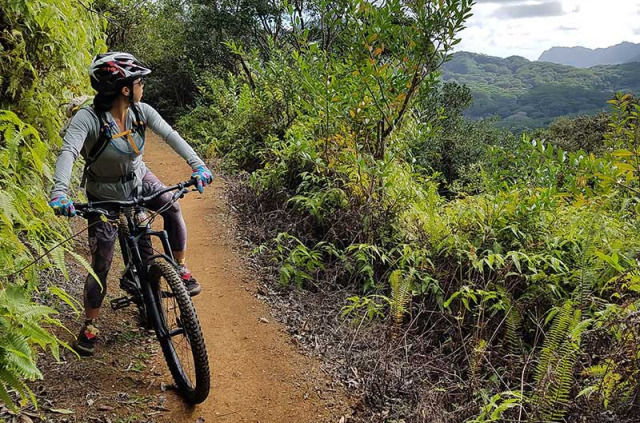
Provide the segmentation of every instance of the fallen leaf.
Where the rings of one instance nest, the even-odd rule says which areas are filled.
[[[112,411],[113,409],[113,407],[106,405],[100,405],[99,407],[98,405],[98,410],[103,411]]]
[[[51,408],[49,411],[60,414],[65,414],[69,415],[70,414],[74,414],[74,411],[67,409],[59,409]]]
[[[20,416],[20,423],[33,423],[33,420],[28,416],[23,414],[21,415]]]
[[[263,317],[262,316],[259,320],[263,323],[269,323],[269,320]]]
[[[25,411],[21,411],[22,414],[32,418],[39,419],[41,418],[40,414],[34,413],[35,412]]]

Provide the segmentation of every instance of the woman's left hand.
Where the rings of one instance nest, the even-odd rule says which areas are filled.
[[[191,177],[196,180],[196,187],[200,193],[203,193],[204,187],[212,183],[213,179],[213,175],[211,171],[205,166],[200,166],[194,169]]]

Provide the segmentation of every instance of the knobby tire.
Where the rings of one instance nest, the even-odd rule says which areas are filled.
[[[207,398],[210,388],[210,375],[208,359],[205,343],[201,328],[192,300],[187,291],[174,266],[166,260],[157,257],[149,269],[149,280],[153,295],[153,304],[159,315],[155,325],[161,324],[161,328],[156,327],[156,334],[173,329],[167,326],[170,316],[175,310],[169,310],[163,299],[163,286],[169,288],[175,301],[175,306],[178,310],[179,326],[184,329],[184,334],[176,336],[186,338],[174,343],[174,337],[158,337],[169,368],[179,391],[186,401],[192,404],[202,403]],[[191,357],[193,362],[195,381],[191,380],[186,373],[190,368],[191,363],[187,363],[188,370],[180,358],[176,346],[184,348],[186,346],[179,342],[188,342]],[[167,285],[162,283],[163,278]]]

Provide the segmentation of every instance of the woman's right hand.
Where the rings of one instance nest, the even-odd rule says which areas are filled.
[[[49,204],[53,209],[55,214],[60,215],[71,217],[76,215],[74,204],[72,200],[66,197],[66,195],[61,195],[50,200]]]

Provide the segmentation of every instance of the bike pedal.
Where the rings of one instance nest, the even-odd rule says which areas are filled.
[[[132,298],[128,297],[120,297],[122,298],[117,298],[110,301],[111,307],[114,310],[118,310],[127,307],[131,304],[133,303],[133,302]]]

